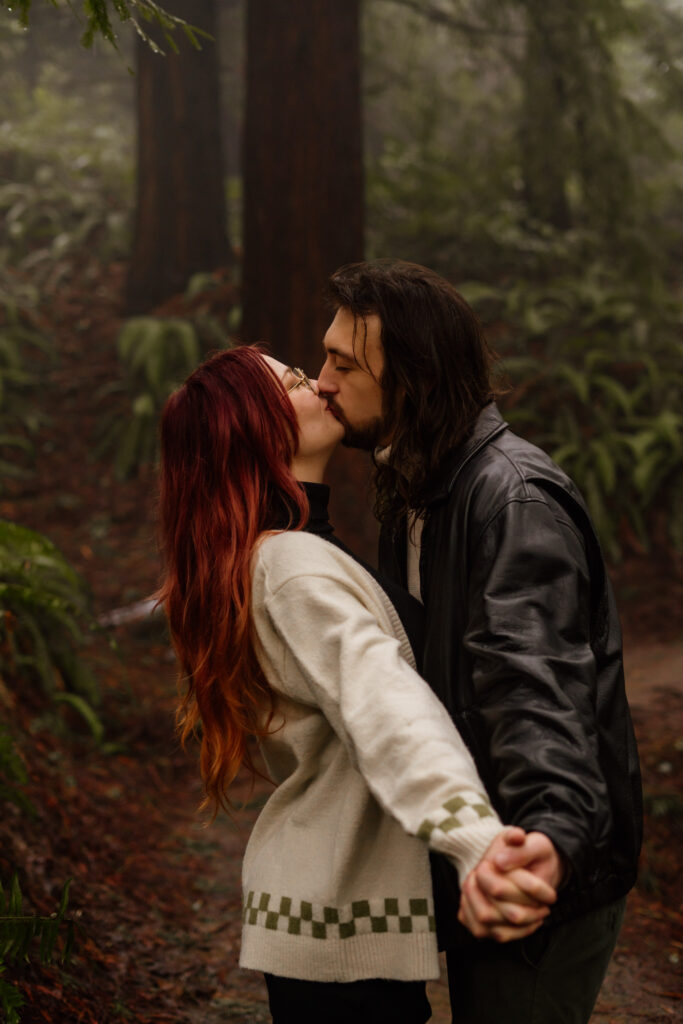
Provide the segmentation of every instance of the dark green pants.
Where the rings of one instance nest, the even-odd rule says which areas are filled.
[[[528,938],[515,942],[499,944],[489,940],[481,940],[447,952],[448,974],[453,1024],[587,1024],[598,995],[623,919],[625,899],[621,899],[566,923],[542,927]]]

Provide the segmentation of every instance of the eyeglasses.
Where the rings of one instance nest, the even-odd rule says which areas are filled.
[[[315,394],[317,393],[312,383],[303,370],[297,367],[288,368],[291,373],[296,379],[295,383],[285,389],[289,393],[302,386],[307,388]]]

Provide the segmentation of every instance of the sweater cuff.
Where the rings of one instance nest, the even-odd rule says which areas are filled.
[[[446,855],[453,863],[457,870],[461,887],[468,874],[479,862],[497,835],[504,831],[504,827],[496,815],[492,813],[475,824],[446,831],[437,825],[433,828],[428,839],[429,846],[433,851]]]

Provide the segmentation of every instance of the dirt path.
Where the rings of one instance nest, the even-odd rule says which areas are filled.
[[[654,694],[663,689],[668,689],[683,694],[683,641],[666,643],[634,643],[626,636],[624,650],[626,685],[629,704],[634,708],[648,708]]]

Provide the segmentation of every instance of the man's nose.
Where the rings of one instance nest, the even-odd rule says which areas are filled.
[[[326,364],[324,364],[320,372],[318,379],[318,384],[319,392],[323,394],[334,393],[337,389],[334,384],[332,375],[326,370]]]

